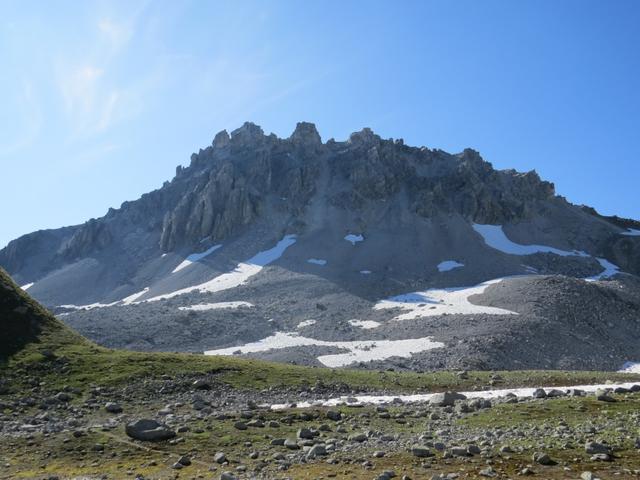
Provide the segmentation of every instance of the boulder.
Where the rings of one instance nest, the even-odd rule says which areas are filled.
[[[126,425],[125,430],[126,434],[133,439],[144,441],[159,441],[171,439],[176,436],[175,432],[165,425],[151,419],[139,419]]]

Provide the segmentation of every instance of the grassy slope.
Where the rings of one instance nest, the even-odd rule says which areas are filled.
[[[196,374],[215,373],[218,380],[240,388],[256,388],[313,385],[319,381],[329,384],[345,383],[354,388],[391,390],[398,392],[451,389],[466,390],[488,385],[490,380],[490,372],[472,372],[466,380],[449,371],[424,374],[346,370],[301,367],[232,357],[212,357],[190,354],[158,353],[146,353],[107,349],[93,344],[63,324],[16,286],[5,272],[0,269],[0,340],[0,376],[9,378],[13,392],[29,386],[19,383],[25,373],[36,375],[52,389],[67,385],[85,390],[91,385],[120,386],[139,378],[159,378],[163,375]],[[632,381],[640,377],[606,372],[512,371],[503,373],[499,387],[549,385],[565,385],[600,382],[607,380]],[[62,371],[49,368],[52,361],[49,351],[64,364]]]

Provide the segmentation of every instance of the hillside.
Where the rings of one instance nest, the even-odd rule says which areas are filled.
[[[637,465],[632,426],[639,404],[640,375],[599,372],[516,371],[508,372],[442,372],[425,374],[305,368],[245,359],[182,354],[144,353],[109,350],[92,344],[56,320],[0,271],[0,338],[14,340],[2,344],[0,403],[1,479],[167,479],[181,475],[228,480],[248,478],[309,478],[347,476],[358,479],[391,478],[390,472],[412,478],[460,473],[472,476],[509,476],[523,471],[523,464],[532,463],[525,474],[542,479],[566,478],[567,468],[593,471],[623,479],[633,477]],[[151,441],[137,429],[150,423],[164,439]],[[466,394],[434,394],[453,388]],[[546,386],[545,398],[531,387]],[[495,459],[488,466],[477,459]],[[558,423],[564,425],[561,435],[555,430]]]

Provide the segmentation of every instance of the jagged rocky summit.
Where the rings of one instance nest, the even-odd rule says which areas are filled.
[[[162,187],[82,225],[35,232],[15,240],[0,252],[0,263],[28,292],[85,335],[107,345],[148,350],[181,350],[247,354],[277,360],[333,366],[395,367],[416,369],[475,366],[491,368],[558,367],[592,368],[602,361],[608,369],[640,357],[637,349],[639,310],[640,222],[601,216],[592,208],[573,205],[555,194],[554,186],[533,172],[495,169],[471,148],[457,154],[405,145],[402,140],[383,139],[367,128],[351,134],[347,141],[323,140],[312,123],[301,122],[289,138],[282,139],[249,122],[230,133],[220,131],[209,146],[192,155],[189,166],[176,168],[176,176]],[[568,349],[557,338],[561,333],[574,338]],[[574,312],[586,304],[592,305],[576,318]]]

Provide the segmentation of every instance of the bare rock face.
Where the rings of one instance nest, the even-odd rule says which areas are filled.
[[[457,214],[470,222],[495,224],[524,222],[549,208],[577,210],[555,194],[553,184],[541,180],[535,172],[521,173],[511,170],[497,171],[471,148],[454,155],[442,151],[406,146],[402,140],[383,139],[368,128],[353,133],[345,143],[331,140],[323,144],[315,125],[301,121],[287,140],[265,134],[259,126],[248,122],[229,134],[224,130],[216,134],[212,144],[192,155],[188,166],[176,168],[176,177],[158,189],[82,225],[30,234],[12,242],[0,252],[0,264],[21,281],[31,282],[72,262],[98,258],[108,261],[115,255],[132,268],[164,252],[196,248],[204,238],[220,241],[242,233],[258,220],[285,218],[293,230],[304,227],[313,202],[326,204],[352,218],[372,218],[373,212],[382,204],[425,219]],[[640,254],[637,238],[617,238],[601,244],[602,252],[628,271],[640,272]],[[586,212],[609,223],[610,219]]]
[[[640,237],[633,236],[614,235],[603,248],[604,255],[626,272],[633,273],[640,276]]]
[[[106,222],[101,222],[95,219],[90,219],[82,228],[78,229],[70,239],[63,246],[61,251],[62,255],[68,258],[76,258],[98,250],[106,248],[112,240],[111,234],[109,230]]]

